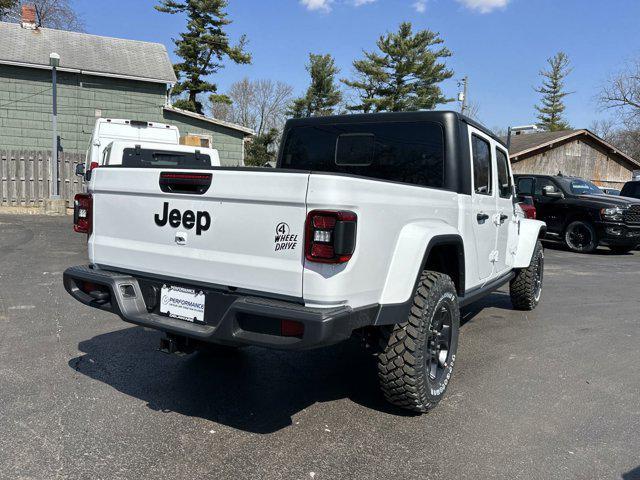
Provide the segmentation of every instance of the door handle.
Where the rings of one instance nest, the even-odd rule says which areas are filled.
[[[505,214],[501,214],[500,217],[500,224],[503,224],[509,217],[509,216]]]
[[[489,219],[489,215],[485,213],[478,213],[477,216],[477,221],[478,223],[482,223],[487,220]]]

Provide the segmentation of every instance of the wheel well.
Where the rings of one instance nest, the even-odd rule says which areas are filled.
[[[592,217],[585,213],[576,213],[567,217],[564,223],[562,231],[564,232],[570,223],[574,222],[575,221],[582,221],[588,223],[593,224],[593,220],[594,221]]]
[[[426,261],[424,269],[443,273],[449,276],[453,282],[459,295],[464,295],[464,253],[462,245],[455,243],[435,244],[430,250]]]

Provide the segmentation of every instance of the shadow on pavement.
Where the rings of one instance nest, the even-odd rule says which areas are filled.
[[[491,307],[506,310],[513,310],[509,293],[500,291],[496,291],[466,307],[461,309],[460,323],[461,327],[471,321],[486,308]]]
[[[575,253],[575,255],[591,255],[610,256],[614,256],[618,257],[623,256],[633,256],[633,251],[625,253],[617,253],[604,246],[599,246],[594,252],[585,254]],[[549,240],[544,240],[543,243],[545,249],[567,252],[571,252],[571,250],[562,243],[557,241]]]
[[[634,469],[628,472],[623,474],[622,477],[623,480],[640,480],[640,466],[639,466]]]
[[[285,352],[249,347],[221,357],[198,353],[187,356],[170,356],[157,351],[160,334],[138,327],[134,327],[96,336],[80,343],[78,348],[85,354],[70,360],[69,366],[88,377],[107,384],[121,392],[145,401],[150,409],[207,419],[241,430],[263,434],[275,432],[292,424],[292,416],[315,403],[348,398],[362,406],[396,415],[412,415],[386,403],[378,388],[375,359],[354,340],[330,347],[304,352]]]
[[[375,358],[371,353],[363,349],[356,338],[331,347],[301,352],[286,352],[250,347],[222,356],[198,353],[187,356],[166,355],[157,351],[161,334],[137,326],[93,337],[80,343],[79,348],[84,354],[68,361],[71,368],[93,379],[107,384],[121,392],[146,402],[148,407],[156,411],[175,412],[216,422],[241,430],[263,434],[275,432],[292,424],[292,416],[316,403],[347,398],[365,407],[394,415],[410,416],[414,414],[387,404],[379,390]],[[470,321],[487,306],[511,309],[509,295],[497,292],[462,311],[461,325]]]

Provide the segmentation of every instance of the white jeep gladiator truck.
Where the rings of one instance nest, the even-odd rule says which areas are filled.
[[[125,321],[166,332],[161,344],[165,350],[187,352],[217,344],[223,348],[251,345],[284,349],[306,349],[329,345],[359,334],[376,339],[379,377],[384,396],[395,405],[420,412],[428,411],[442,398],[454,370],[461,308],[509,282],[513,307],[529,311],[538,304],[542,290],[544,254],[539,240],[545,229],[545,223],[517,216],[510,165],[505,145],[486,128],[455,112],[412,112],[323,117],[291,120],[285,126],[277,168],[191,168],[187,163],[176,167],[125,169],[109,165],[96,169],[87,193],[76,198],[75,229],[88,235],[89,265],[71,267],[64,272],[64,285],[71,295],[84,304],[115,313]]]

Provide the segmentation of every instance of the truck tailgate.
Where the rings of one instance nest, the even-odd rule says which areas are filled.
[[[160,177],[163,172],[172,175],[176,170],[114,168],[96,168],[92,182],[93,208],[93,232],[89,241],[89,255],[92,263],[102,266],[178,279],[188,283],[192,281],[236,289],[271,293],[296,298],[302,298],[303,240],[306,211],[305,202],[309,175],[305,173],[232,169],[178,171],[196,175],[211,174],[211,185],[205,193],[168,193],[161,190]]]

